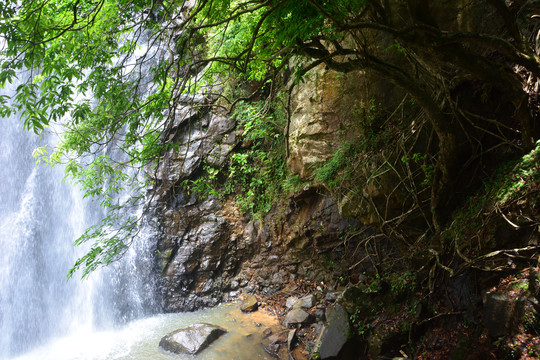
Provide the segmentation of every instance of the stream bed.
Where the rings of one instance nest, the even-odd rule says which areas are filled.
[[[105,331],[81,330],[69,336],[54,339],[27,353],[12,360],[168,360],[180,360],[184,359],[199,360],[218,360],[233,359],[237,360],[272,359],[270,355],[265,352],[262,344],[263,330],[269,327],[275,332],[280,327],[276,319],[262,311],[247,314],[240,311],[237,303],[219,305],[215,308],[189,313],[161,314],[134,321],[123,326]],[[221,337],[200,353],[194,356],[173,354],[162,350],[158,345],[161,337],[177,329],[187,327],[192,324],[203,322],[219,325],[229,332]]]

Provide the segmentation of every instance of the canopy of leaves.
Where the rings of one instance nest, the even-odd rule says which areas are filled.
[[[97,197],[109,211],[107,218],[95,228],[89,230],[78,242],[94,239],[91,253],[75,264],[84,274],[115,259],[128,244],[138,220],[118,221],[118,210],[142,201],[141,189],[147,185],[141,170],[157,164],[162,153],[175,145],[168,140],[178,106],[195,94],[207,94],[239,82],[253,82],[261,87],[243,98],[261,97],[261,88],[276,83],[289,66],[294,72],[293,85],[298,83],[306,72],[320,64],[341,72],[370,69],[402,88],[416,100],[425,113],[436,135],[439,151],[431,181],[433,189],[431,204],[435,228],[441,223],[440,212],[447,204],[462,149],[478,154],[484,151],[475,139],[484,135],[497,139],[494,148],[502,144],[530,149],[534,143],[536,129],[520,79],[513,72],[515,64],[534,76],[540,76],[540,60],[519,23],[531,12],[529,1],[515,1],[509,6],[504,0],[484,0],[442,5],[437,1],[340,0],[171,0],[5,0],[0,3],[0,86],[16,81],[20,84],[12,98],[0,97],[0,115],[21,114],[25,127],[39,133],[61,125],[61,139],[54,147],[37,149],[35,155],[51,164],[66,163],[66,176],[81,185],[87,196]],[[520,125],[519,129],[503,124],[494,125],[489,113],[464,107],[453,91],[463,81],[478,81],[505,92]],[[461,26],[454,20],[466,15],[488,13],[496,26]],[[222,92],[217,104],[228,109],[240,99],[229,96],[233,92]],[[127,204],[119,201],[118,193],[131,189],[134,195]],[[476,132],[475,138],[467,137],[463,130],[468,126]]]
[[[0,4],[0,32],[2,48],[0,54],[0,86],[15,82],[20,85],[10,100],[7,96],[1,98],[0,116],[20,115],[26,128],[38,133],[61,127],[60,139],[55,145],[36,149],[34,156],[50,165],[65,163],[66,177],[81,186],[87,196],[97,198],[109,213],[101,223],[87,231],[76,243],[93,240],[90,253],[78,261],[73,270],[83,268],[83,276],[101,265],[111,262],[126,249],[138,220],[120,221],[119,211],[127,206],[137,206],[143,200],[142,189],[149,180],[139,172],[149,164],[156,164],[163,152],[173,146],[166,141],[174,119],[175,109],[186,96],[211,91],[212,85],[222,83],[235,73],[240,79],[260,81],[269,79],[286,66],[299,42],[326,32],[325,15],[309,2],[283,1],[201,1],[189,4],[181,1],[123,0],[37,0],[33,1],[5,1]],[[345,1],[331,7],[332,16],[347,17],[362,1]],[[129,203],[120,202],[118,194],[127,190],[133,191]]]

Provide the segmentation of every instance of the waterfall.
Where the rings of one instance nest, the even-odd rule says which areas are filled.
[[[73,241],[102,214],[98,206],[91,202],[82,201],[82,195],[73,185],[62,183],[63,171],[61,166],[53,167],[35,166],[32,150],[53,140],[46,134],[39,136],[23,130],[22,121],[16,116],[2,120],[2,130],[0,134],[0,258],[0,360],[9,359],[29,351],[54,339],[80,331],[92,331],[109,328],[157,311],[154,295],[152,245],[144,230],[123,259],[91,275],[89,279],[82,281],[77,278],[77,274],[68,282],[66,276],[76,259],[84,253],[84,249],[73,248]],[[3,94],[12,95],[16,84],[10,89],[3,90]]]

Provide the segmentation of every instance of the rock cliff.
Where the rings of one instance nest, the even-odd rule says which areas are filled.
[[[478,314],[483,306],[481,294],[505,287],[497,275],[484,278],[482,274],[505,268],[508,272],[530,265],[538,245],[536,205],[525,209],[527,203],[536,204],[536,172],[530,172],[533,152],[523,157],[515,149],[520,140],[516,133],[505,138],[505,143],[495,142],[490,124],[480,131],[469,124],[465,114],[456,115],[461,121],[457,137],[459,151],[454,153],[461,168],[453,173],[452,186],[446,189],[452,198],[434,202],[438,195],[433,179],[441,173],[440,156],[445,150],[426,112],[410,94],[370,71],[335,72],[321,65],[309,73],[304,81],[292,87],[285,127],[286,149],[283,155],[287,176],[295,177],[301,186],[274,197],[271,209],[255,215],[240,208],[237,198],[244,193],[194,190],[209,187],[208,168],[220,171],[235,154],[245,154],[255,141],[246,135],[246,123],[230,114],[218,113],[205,99],[196,110],[187,107],[174,125],[171,140],[179,145],[165,154],[155,170],[155,218],[159,219],[156,256],[161,271],[163,308],[167,311],[194,310],[237,298],[242,293],[257,293],[271,297],[299,279],[321,285],[325,290],[347,287],[340,300],[354,324],[353,332],[366,343],[372,355],[377,356],[391,348],[393,341],[407,342],[430,326],[437,330],[439,318],[460,316],[469,310],[480,327],[498,328],[502,325],[495,320],[480,324]],[[496,126],[510,127],[516,111],[502,92],[479,81],[450,76],[452,88],[444,96],[489,123],[492,117],[503,119]],[[437,22],[454,31],[470,31],[480,28],[492,29],[502,24],[489,24],[479,11],[454,1],[433,12]],[[517,170],[501,174],[531,185],[512,205],[500,201],[505,185],[493,176],[501,159],[513,162]],[[524,288],[526,282],[535,289],[504,297],[503,308],[510,302],[529,296],[531,307],[538,307],[536,280],[527,280],[528,269],[513,283]],[[518,328],[526,311],[520,308],[518,315],[503,336]],[[448,217],[440,222],[435,217],[436,204],[444,204],[442,214]],[[533,91],[529,74],[521,74],[515,69]],[[466,325],[462,317],[449,334]],[[450,111],[445,100],[441,100],[443,114]],[[291,81],[285,76],[282,86],[290,89]],[[466,333],[483,341],[488,335]],[[446,13],[458,14],[457,20],[445,17]],[[494,112],[495,103],[500,104],[500,115]],[[216,178],[222,182],[228,181],[226,177]],[[489,318],[502,318],[499,313]]]
[[[163,306],[166,311],[186,311],[211,306],[223,301],[235,299],[240,292],[253,292],[271,294],[281,289],[291,280],[298,278],[337,285],[336,273],[345,272],[353,264],[355,274],[373,267],[366,259],[365,248],[354,249],[359,234],[366,237],[374,234],[374,230],[367,228],[360,221],[340,215],[340,208],[327,189],[315,184],[306,186],[290,196],[282,198],[268,215],[257,220],[240,213],[233,199],[220,199],[214,195],[206,196],[190,190],[182,184],[200,178],[204,165],[221,166],[230,154],[241,147],[242,137],[234,118],[217,114],[203,106],[178,115],[180,119],[175,124],[173,141],[181,145],[165,153],[153,174],[156,181],[154,215],[158,220],[157,258],[162,274],[162,292]],[[341,139],[339,131],[346,131],[345,118],[350,106],[340,100],[346,92],[350,103],[359,101],[357,80],[362,74],[349,76],[344,87],[337,74],[320,69],[310,83],[298,88],[293,97],[294,110],[291,118],[288,166],[291,172],[308,179],[311,175],[316,164],[320,165],[331,156]],[[354,255],[344,258],[345,253]]]

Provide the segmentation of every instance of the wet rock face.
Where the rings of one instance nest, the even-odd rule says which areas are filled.
[[[166,152],[162,160],[155,171],[150,173],[150,175],[166,184],[173,184],[178,181],[189,177],[195,173],[205,159],[214,166],[222,165],[228,155],[236,145],[237,139],[234,131],[236,124],[235,119],[219,116],[213,113],[195,112],[197,113],[188,112],[178,115],[182,118],[170,136],[172,141],[179,144],[179,146]]]
[[[200,324],[195,324],[187,328],[177,330],[168,334],[161,339],[159,346],[165,350],[178,354],[185,354],[194,355],[205,349],[227,331],[219,326],[202,323]]]
[[[169,140],[180,145],[165,153],[162,160],[154,171],[149,171],[149,175],[154,178],[157,184],[154,190],[155,208],[155,217],[159,220],[160,235],[157,240],[157,261],[161,270],[161,283],[162,306],[164,311],[187,311],[215,305],[224,300],[228,300],[227,294],[232,290],[230,284],[232,275],[236,273],[240,259],[234,255],[238,250],[237,239],[233,237],[229,222],[218,214],[221,208],[219,201],[213,196],[202,198],[195,193],[186,191],[181,184],[185,179],[195,179],[204,162],[217,166],[222,165],[238,141],[235,131],[235,119],[214,114],[203,107],[196,111],[187,106],[177,114]]]
[[[181,209],[169,209],[165,215],[164,224],[164,235],[159,245],[162,266],[164,309],[168,311],[178,311],[195,310],[199,308],[213,306],[224,300],[229,300],[228,294],[232,291],[231,283],[232,277],[237,271],[242,259],[235,255],[238,250],[238,240],[232,236],[230,225],[226,220],[218,216],[219,204],[216,199],[209,199]]]
[[[292,201],[284,224],[266,222],[264,226],[254,222],[247,222],[243,216],[234,211],[232,203],[223,203],[212,197],[203,200],[181,191],[167,204],[162,216],[162,236],[158,244],[158,258],[162,272],[162,289],[163,307],[165,311],[187,311],[213,306],[221,302],[236,299],[241,292],[271,294],[281,289],[297,276],[301,278],[327,282],[331,280],[331,268],[326,274],[321,267],[305,268],[304,263],[306,258],[312,263],[314,253],[327,251],[338,244],[344,231],[357,222],[340,219],[337,208],[330,198],[309,192],[306,198],[297,198]],[[305,298],[301,306],[308,309],[311,298]],[[321,260],[325,257],[315,256]]]
[[[161,270],[161,287],[162,309],[169,312],[188,311],[214,306],[221,302],[235,300],[242,293],[260,293],[270,295],[280,290],[292,280],[299,278],[330,283],[334,268],[312,263],[324,259],[328,262],[340,262],[346,250],[343,244],[343,235],[351,229],[359,229],[362,225],[359,221],[345,219],[340,216],[338,207],[324,189],[307,188],[282,205],[281,209],[261,222],[252,222],[244,215],[239,213],[233,200],[220,200],[214,196],[205,197],[187,190],[181,185],[184,180],[196,180],[204,163],[218,167],[226,161],[227,157],[241,140],[236,132],[234,120],[205,111],[191,112],[187,108],[171,130],[170,141],[177,142],[180,146],[167,152],[156,168],[148,173],[156,182],[153,197],[157,235],[156,267]],[[358,250],[356,259],[349,259],[352,265],[365,256]],[[309,307],[308,298],[304,307]]]

